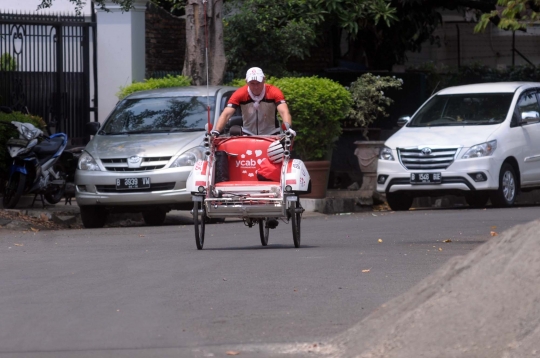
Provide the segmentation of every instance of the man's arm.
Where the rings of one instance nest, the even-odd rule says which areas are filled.
[[[282,103],[277,106],[277,109],[283,121],[284,122],[289,124],[289,126],[292,126],[292,120],[288,107],[286,103]]]
[[[215,130],[222,132],[225,126],[228,121],[236,111],[235,108],[231,107],[226,107],[223,111],[218,119]]]

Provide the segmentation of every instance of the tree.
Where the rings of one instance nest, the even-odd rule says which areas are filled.
[[[479,22],[475,28],[475,32],[479,32],[484,31],[488,24],[492,22],[502,29],[515,31],[516,30],[524,30],[526,27],[534,22],[539,20],[539,16],[540,0],[498,0],[496,8],[487,13],[483,14]]]
[[[327,3],[331,6],[326,22],[326,26],[331,28],[334,35],[333,43],[338,43],[344,31],[346,31],[350,51],[344,55],[345,59],[358,62],[360,56],[365,56],[367,65],[370,69],[383,70],[389,70],[395,64],[403,64],[406,60],[406,51],[420,51],[422,44],[428,41],[432,43],[439,43],[439,38],[433,34],[442,21],[441,10],[446,9],[454,10],[469,9],[483,13],[491,11],[495,9],[496,0],[390,0],[384,5],[378,4],[377,9],[369,12],[367,17],[353,17],[348,15],[350,8],[345,4],[349,1],[331,0]],[[340,58],[340,48],[336,46],[334,52],[334,58]]]
[[[241,78],[249,67],[262,67],[266,72],[275,76],[281,76],[285,74],[287,61],[291,57],[301,58],[309,54],[309,48],[314,45],[317,36],[316,25],[323,19],[320,9],[311,6],[312,2],[293,0],[234,0],[227,3],[225,7],[226,18],[224,22],[225,26],[225,45],[227,49],[228,70]]]
[[[421,51],[421,45],[427,41],[436,43],[440,40],[434,35],[434,31],[442,23],[441,9],[473,9],[481,13],[489,12],[495,9],[496,0],[310,0],[278,0],[274,1],[254,0],[233,0],[227,4],[225,12],[231,15],[225,19],[225,41],[227,50],[228,68],[238,74],[252,65],[259,64],[269,69],[275,74],[283,73],[288,61],[292,58],[302,59],[318,49],[318,45],[326,39],[333,45],[333,58],[362,63],[373,70],[388,70],[395,64],[403,64],[406,60],[406,51]],[[348,51],[342,55],[342,42],[344,38],[348,44]]]
[[[208,1],[200,0],[188,0],[186,7],[186,52],[183,70],[183,73],[192,78],[193,85],[202,85],[207,83],[207,78],[206,74],[208,69],[208,84],[215,85],[222,83],[225,71],[226,60],[225,56],[223,36],[223,25],[222,18],[223,0],[212,0]]]
[[[227,46],[227,55],[230,67],[234,72],[238,73],[255,64],[266,67],[276,74],[284,71],[287,62],[291,57],[302,58],[310,54],[310,49],[329,32],[334,33],[339,38],[335,41],[339,46],[341,30],[348,31],[352,38],[359,34],[360,29],[373,25],[389,26],[397,21],[394,8],[385,0],[277,0],[273,1],[257,0],[233,0],[228,6],[228,12],[231,16],[226,19],[225,41]]]
[[[222,83],[226,64],[223,41],[222,9],[223,5],[223,0],[151,0],[157,3],[168,3],[171,10],[181,11],[185,1],[186,23],[186,53],[183,71],[184,76],[191,77],[193,85],[202,85],[207,83],[206,68],[206,48],[208,52],[209,77],[208,83],[213,85]],[[112,3],[120,5],[123,11],[128,11],[133,8],[134,0],[92,0],[100,9],[107,10],[106,3]],[[75,5],[75,11],[79,14],[87,0],[68,0]],[[38,9],[51,7],[54,0],[41,0]]]

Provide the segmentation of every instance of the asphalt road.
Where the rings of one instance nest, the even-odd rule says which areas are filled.
[[[540,207],[520,207],[511,209],[457,210],[417,210],[405,212],[381,212],[309,217],[302,221],[302,248],[294,249],[290,225],[282,223],[271,233],[268,247],[261,247],[257,228],[247,228],[240,222],[208,225],[204,251],[196,250],[193,229],[187,220],[180,219],[167,226],[28,232],[3,232],[0,241],[0,357],[148,357],[227,356],[235,354],[246,356],[274,356],[282,352],[304,353],[312,347],[316,353],[321,342],[349,328],[385,302],[405,292],[453,256],[465,254],[509,227],[540,218]]]

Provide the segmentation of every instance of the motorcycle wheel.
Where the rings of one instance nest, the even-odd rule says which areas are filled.
[[[11,209],[15,207],[18,202],[24,191],[26,179],[26,175],[19,172],[15,172],[12,176],[5,187],[3,199],[3,207],[7,209]]]
[[[45,200],[50,204],[57,204],[64,196],[66,187],[65,182],[63,186],[55,186],[53,187],[54,189],[50,191],[45,194],[44,195]],[[56,170],[58,171],[60,179],[66,180],[66,174],[64,170],[59,166],[56,166]]]

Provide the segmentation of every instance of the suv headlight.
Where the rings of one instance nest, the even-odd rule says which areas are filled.
[[[382,160],[394,161],[395,160],[393,155],[392,152],[391,148],[385,146],[385,147],[381,149],[379,156],[379,159]]]
[[[100,169],[97,163],[93,157],[89,154],[87,152],[83,152],[80,157],[78,161],[78,169],[82,170],[95,171],[100,171]]]
[[[497,142],[498,141],[494,140],[492,141],[475,145],[470,148],[467,151],[462,157],[462,159],[475,158],[488,156],[492,155],[497,147]]]
[[[188,150],[182,154],[171,164],[170,168],[180,167],[187,166],[194,166],[197,161],[205,159],[204,158],[205,147],[195,147]]]

